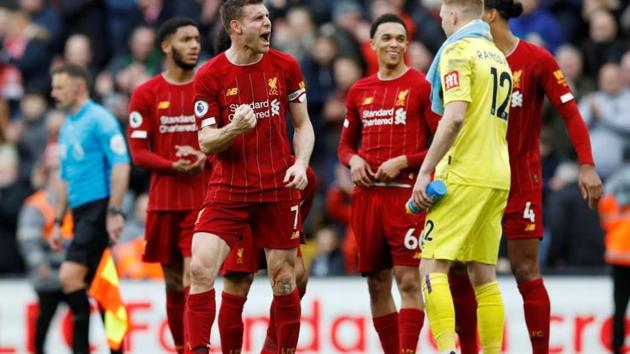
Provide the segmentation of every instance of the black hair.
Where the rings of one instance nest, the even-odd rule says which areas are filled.
[[[157,37],[159,46],[162,42],[172,35],[177,32],[178,29],[182,27],[191,26],[198,27],[197,23],[193,19],[186,17],[175,17],[168,20],[161,25],[158,31]]]
[[[375,19],[371,26],[370,31],[370,38],[372,38],[373,39],[376,32],[379,26],[384,23],[396,23],[401,24],[404,28],[406,33],[408,34],[408,30],[407,27],[402,19],[398,16],[394,14],[388,13],[383,15],[382,15]]]
[[[485,0],[484,5],[486,9],[493,9],[497,10],[499,14],[503,19],[507,20],[518,17],[522,14],[523,10],[523,5],[519,2],[515,2],[515,0]]]

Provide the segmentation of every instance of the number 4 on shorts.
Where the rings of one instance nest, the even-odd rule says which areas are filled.
[[[535,214],[534,210],[531,209],[531,204],[533,204],[529,201],[527,202],[526,202],[523,214],[523,219],[529,219],[533,224],[535,221]]]

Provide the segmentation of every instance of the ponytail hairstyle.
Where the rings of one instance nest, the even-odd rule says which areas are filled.
[[[485,0],[484,5],[485,9],[493,9],[497,10],[499,14],[503,19],[507,21],[511,18],[515,18],[520,16],[523,11],[523,6],[521,3],[514,0]]]

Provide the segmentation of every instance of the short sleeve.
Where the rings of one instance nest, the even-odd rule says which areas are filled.
[[[471,60],[464,49],[457,42],[445,49],[440,60],[440,79],[442,88],[444,105],[456,101],[460,101],[471,102],[472,65]]]
[[[194,83],[194,113],[196,118],[197,126],[199,130],[209,126],[217,126],[220,119],[220,109],[218,99],[218,89],[214,83],[213,77],[210,75],[208,70],[201,69],[196,76],[195,74]]]
[[[144,87],[146,86],[140,86],[132,93],[129,106],[129,113],[128,132],[129,139],[149,139],[152,131],[152,116],[151,111],[152,107],[150,98],[151,92]]]
[[[103,149],[107,160],[112,166],[124,163],[129,163],[129,158],[126,143],[119,126],[115,118],[110,113],[105,111],[99,118],[95,119],[96,133],[99,143]]]
[[[297,61],[292,57],[288,57],[290,58],[287,69],[288,71],[287,78],[287,82],[288,102],[303,102],[306,98],[306,89],[301,69]]]

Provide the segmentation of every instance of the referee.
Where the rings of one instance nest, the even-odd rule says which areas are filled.
[[[59,277],[69,306],[73,313],[74,328],[72,349],[74,354],[89,354],[89,323],[90,307],[86,287],[94,274],[103,252],[109,244],[109,239],[115,242],[120,235],[124,224],[124,217],[120,208],[127,188],[130,168],[126,144],[116,119],[105,108],[91,100],[89,96],[89,74],[84,68],[76,65],[64,65],[52,71],[52,96],[57,106],[67,114],[59,134],[61,182],[56,186],[55,225],[49,245],[55,250],[60,250],[62,243],[60,224],[68,206],[72,209],[72,214],[74,221],[74,238],[66,251],[66,258],[61,266]]]

